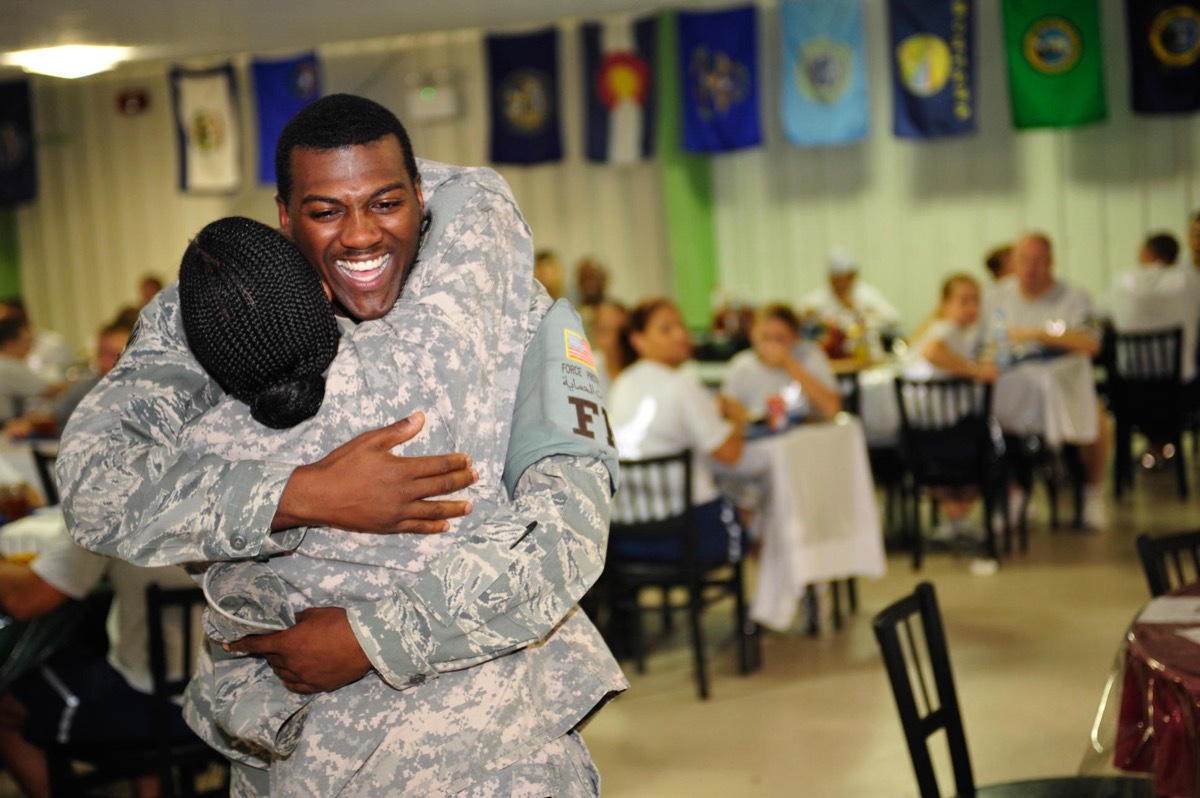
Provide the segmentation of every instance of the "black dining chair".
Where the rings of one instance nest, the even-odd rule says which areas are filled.
[[[1137,550],[1151,595],[1158,597],[1184,585],[1200,581],[1200,529],[1152,537],[1144,532],[1136,538]]]
[[[1020,781],[978,787],[975,782],[942,620],[933,584],[922,582],[910,593],[876,614],[873,624],[904,731],[921,798],[942,798],[929,741],[940,734],[948,750],[955,795],[994,798],[1152,798],[1154,791],[1150,779],[1135,777],[1070,776]]]
[[[662,616],[667,627],[671,611],[686,610],[699,697],[705,699],[710,695],[703,616],[705,611],[720,604],[730,607],[739,656],[739,673],[746,674],[756,667],[759,657],[758,630],[749,619],[744,587],[742,555],[709,562],[699,557],[694,507],[692,501],[692,456],[689,450],[675,455],[620,462],[621,484],[614,498],[603,591],[609,610],[609,636],[627,644],[640,672],[645,669],[645,647],[642,616],[651,613]],[[666,546],[678,556],[652,560],[625,553],[648,543]],[[661,598],[660,607],[642,603],[642,598],[647,589],[657,591]],[[677,590],[684,595],[678,602],[672,598]]]
[[[172,704],[181,697],[193,673],[196,652],[206,639],[198,617],[206,602],[201,588],[164,588],[150,584],[146,591],[150,664],[155,708],[152,718],[151,736],[142,744],[68,743],[52,745],[47,749],[51,794],[57,798],[77,798],[112,795],[112,786],[146,774],[159,774],[161,798],[212,798],[229,795],[229,772],[226,758],[195,735],[173,736],[171,720]],[[168,616],[181,632],[169,648],[165,629]]]
[[[1006,476],[1001,450],[991,413],[993,386],[961,379],[918,380],[896,377],[895,390],[900,419],[900,456],[908,477],[906,482],[909,496],[903,503],[909,517],[905,524],[906,534],[911,543],[914,570],[922,566],[924,544],[920,520],[920,500],[923,489],[977,487],[983,500],[988,554],[995,559],[997,551],[993,518],[996,510],[1004,515],[1003,530],[1006,551],[1011,551],[1011,529],[1007,519]]]
[[[55,470],[57,455],[57,444],[52,449],[35,443],[32,450],[32,454],[46,504],[51,505],[57,505],[60,501]]]
[[[1176,328],[1134,333],[1115,332],[1109,359],[1105,365],[1109,406],[1114,418],[1113,488],[1115,497],[1119,499],[1126,488],[1132,487],[1134,468],[1132,441],[1135,430],[1149,438],[1174,447],[1174,462],[1180,499],[1188,497],[1188,482],[1182,438],[1186,424],[1186,405],[1181,377],[1182,349],[1182,329]]]

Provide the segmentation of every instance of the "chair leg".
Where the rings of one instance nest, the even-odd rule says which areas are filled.
[[[805,600],[807,608],[806,627],[806,631],[809,636],[814,637],[818,635],[820,630],[819,623],[819,617],[818,594],[815,585],[810,584],[805,587]]]
[[[736,618],[737,627],[736,631],[739,655],[739,673],[745,675],[758,668],[760,657],[758,626],[748,619],[748,609],[744,594],[743,565],[739,563],[734,566],[737,570],[734,579]],[[750,651],[753,645],[754,651]]]
[[[858,608],[857,586],[856,577],[850,577],[846,580],[848,596],[848,602],[850,613],[853,614],[857,612]]]
[[[842,628],[841,595],[840,590],[840,584],[838,580],[831,580],[828,588],[832,595],[832,622],[834,629],[839,630]]]
[[[707,699],[709,695],[709,688],[706,664],[705,644],[702,626],[702,614],[704,601],[702,584],[689,584],[689,598],[688,602],[689,622],[691,634],[698,692],[701,699]]]
[[[1184,463],[1185,455],[1183,449],[1182,432],[1178,437],[1173,440],[1176,450],[1175,456],[1176,464],[1176,470],[1179,498],[1186,500],[1189,494],[1188,481],[1185,462]]]

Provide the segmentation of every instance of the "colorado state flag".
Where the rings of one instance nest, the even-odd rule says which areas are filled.
[[[781,7],[782,48],[782,113],[785,132],[790,142],[801,145],[826,145],[846,143],[864,138],[868,131],[868,94],[861,0],[785,0]]]
[[[557,29],[551,28],[540,32],[510,36],[488,36],[487,41],[491,105],[491,143],[490,158],[493,163],[532,164],[562,159],[558,90]]]
[[[894,94],[894,131],[896,136],[910,138],[955,135],[975,130],[975,75],[973,51],[974,25],[973,0],[890,0],[891,45]]]
[[[581,33],[584,59],[584,93],[586,104],[586,154],[589,161],[629,164],[654,154],[656,90],[654,71],[658,27],[657,18],[650,17],[632,22],[626,20],[583,24]]]
[[[261,184],[274,184],[276,178],[274,161],[275,147],[284,126],[300,110],[321,95],[321,82],[320,67],[315,52],[284,60],[256,60],[251,62],[258,116],[259,160],[258,179]]]
[[[1200,110],[1200,0],[1127,0],[1126,7],[1131,58],[1131,89],[1133,110],[1138,113],[1182,113]]]
[[[718,152],[754,146],[762,141],[758,95],[756,28],[756,9],[750,6],[729,11],[709,12],[679,12],[677,16],[679,40],[680,75],[683,86],[683,148],[694,152]]]

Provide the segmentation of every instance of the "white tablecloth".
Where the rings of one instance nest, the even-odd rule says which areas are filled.
[[[1082,354],[1069,354],[1048,360],[1024,362],[1003,373],[995,386],[993,397],[993,412],[1005,433],[1017,435],[1040,434],[1049,448],[1058,449],[1063,443],[1086,444],[1095,442],[1098,431],[1097,398],[1091,360]]]
[[[862,426],[857,418],[841,414],[834,422],[806,424],[777,435],[748,442],[755,454],[770,463],[772,501],[761,526],[762,544],[758,576],[750,612],[753,621],[783,631],[791,626],[806,585],[853,576],[882,577],[886,569],[881,527]]]

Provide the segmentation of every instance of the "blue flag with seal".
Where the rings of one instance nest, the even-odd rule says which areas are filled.
[[[276,179],[274,158],[276,144],[284,126],[299,111],[321,95],[321,77],[320,66],[315,53],[308,53],[298,57],[281,60],[253,60],[252,67],[257,110],[258,134],[258,179],[261,184],[272,185]]]
[[[897,137],[910,138],[949,136],[971,132],[975,129],[976,103],[974,49],[974,2],[969,0],[889,0],[892,66],[894,94],[894,132]]]
[[[37,193],[37,174],[33,133],[31,93],[28,80],[22,80],[0,83],[0,205],[13,205],[33,200]]]
[[[658,21],[654,16],[637,20],[619,20],[585,23],[581,28],[584,65],[586,155],[589,161],[615,164],[632,163],[654,155],[656,92],[654,70],[657,47]]]
[[[820,146],[847,143],[867,137],[869,119],[866,63],[861,0],[785,0],[781,7],[782,60],[781,99],[783,123],[788,140],[800,146]]]
[[[532,164],[560,160],[563,155],[559,115],[557,29],[550,28],[542,31],[519,35],[492,35],[487,37],[491,115],[491,136],[490,159],[493,163]]]
[[[752,6],[730,10],[713,12],[677,12],[677,21],[681,81],[683,85],[683,148],[693,152],[721,152],[759,145],[762,140],[758,95],[756,9]]]
[[[1186,113],[1200,110],[1200,0],[1126,0],[1126,11],[1130,53],[1132,109],[1137,113],[1146,114]]]

